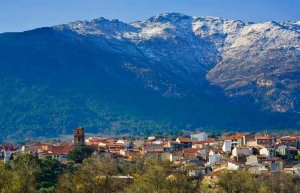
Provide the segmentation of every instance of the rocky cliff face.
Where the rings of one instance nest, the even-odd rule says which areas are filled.
[[[298,100],[299,84],[300,51],[299,49],[300,41],[299,31],[296,30],[298,26],[291,23],[284,23],[268,22],[266,23],[252,24],[244,27],[237,35],[231,45],[225,48],[222,54],[222,60],[207,74],[207,78],[214,84],[220,86],[224,89],[228,96],[243,96],[247,95],[252,97],[265,108],[271,110],[280,112],[295,111],[299,112],[299,98]]]

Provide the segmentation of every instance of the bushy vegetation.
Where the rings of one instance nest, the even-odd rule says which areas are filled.
[[[0,193],[51,193],[55,192],[55,189],[58,182],[59,176],[65,171],[66,167],[56,160],[50,158],[40,159],[35,158],[31,155],[26,154],[17,157],[17,158],[7,164],[0,162]]]
[[[73,149],[73,150],[69,152],[67,156],[69,160],[71,160],[75,163],[82,163],[83,160],[91,156],[94,150],[91,148],[87,146],[78,146]]]
[[[219,176],[219,180],[216,184],[219,190],[228,193],[256,193],[254,192],[261,193],[296,193],[300,191],[300,177],[294,177],[291,175],[282,173],[271,176],[255,176],[245,171],[237,171],[235,172],[228,172],[224,173]]]
[[[0,163],[0,193],[111,193],[115,192],[122,193],[219,193],[298,193],[300,189],[300,179],[291,175],[281,173],[271,176],[263,176],[253,175],[245,171],[230,171],[222,173],[218,176],[218,180],[208,181],[202,177],[188,177],[189,166],[175,170],[169,162],[164,162],[152,159],[145,159],[142,155],[138,156],[131,162],[127,162],[109,158],[104,158],[98,155],[94,155],[83,160],[81,164],[71,163],[67,165],[62,164],[57,161],[50,158],[38,159],[30,155],[25,154],[19,156],[8,164]]]

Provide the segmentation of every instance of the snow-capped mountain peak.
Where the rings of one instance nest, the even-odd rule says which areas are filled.
[[[61,32],[68,31],[81,37],[88,38],[97,43],[100,47],[120,53],[137,57],[143,56],[164,68],[182,81],[190,84],[199,89],[207,81],[224,89],[225,93],[230,97],[245,96],[251,96],[261,103],[267,104],[265,108],[269,108],[276,111],[292,111],[296,109],[298,98],[294,96],[300,84],[299,80],[292,77],[298,77],[298,73],[300,57],[300,21],[282,22],[245,23],[239,20],[230,20],[217,17],[193,17],[178,13],[165,13],[150,18],[144,21],[137,21],[128,24],[117,20],[108,20],[104,18],[100,18],[90,21],[79,21],[63,25],[55,26],[54,29]],[[169,94],[173,91],[178,94],[175,84],[161,82],[161,84],[174,86],[167,89]],[[148,72],[154,72],[155,70],[148,66]],[[160,88],[151,82],[151,88]],[[143,77],[145,82],[149,82],[144,73]],[[261,82],[273,83],[267,86]],[[288,85],[282,82],[294,82]],[[280,88],[276,86],[283,84]]]

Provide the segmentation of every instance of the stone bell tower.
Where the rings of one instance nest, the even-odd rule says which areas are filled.
[[[85,144],[85,137],[84,128],[75,128],[74,131],[74,146],[84,146]]]

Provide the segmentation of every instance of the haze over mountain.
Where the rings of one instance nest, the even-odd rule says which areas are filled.
[[[0,108],[0,126],[2,133],[2,139],[26,138],[42,136],[50,137],[70,133],[73,127],[84,126],[89,132],[142,134],[157,131],[173,131],[179,129],[194,129],[200,127],[213,130],[222,129],[256,129],[299,128],[298,122],[300,107],[299,83],[300,53],[300,21],[286,22],[247,23],[237,20],[228,20],[216,17],[193,17],[175,13],[157,15],[145,21],[129,23],[101,18],[90,21],[80,21],[18,33],[0,33]]]

